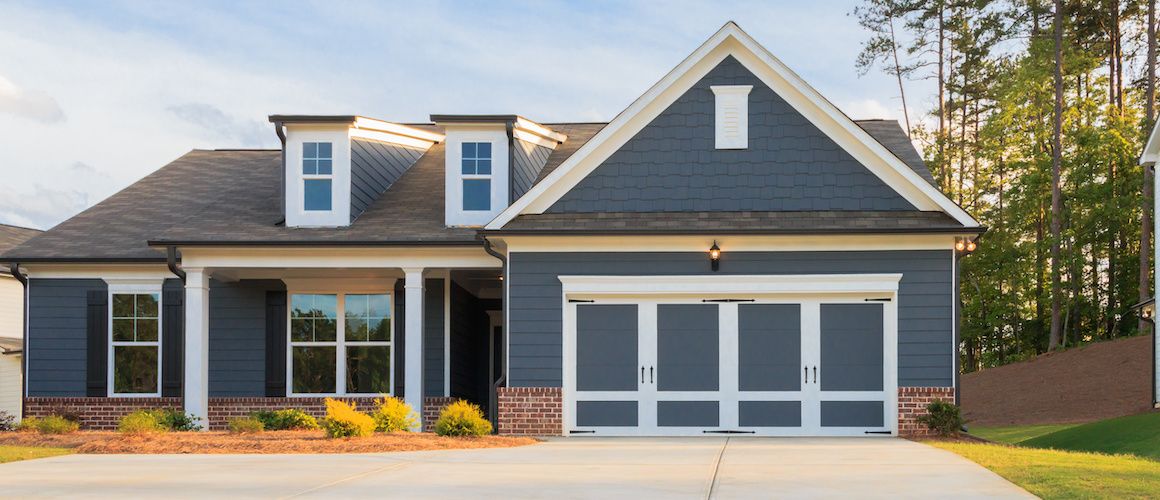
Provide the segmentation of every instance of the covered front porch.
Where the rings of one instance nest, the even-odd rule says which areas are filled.
[[[296,407],[321,416],[325,397],[360,401],[363,407],[384,394],[402,398],[430,422],[446,403],[459,398],[478,404],[494,417],[495,387],[503,372],[503,263],[477,246],[373,248],[215,248],[205,247],[181,248],[181,264],[177,271],[184,274],[184,326],[181,347],[181,406],[213,428],[221,428],[229,419],[259,410]]]

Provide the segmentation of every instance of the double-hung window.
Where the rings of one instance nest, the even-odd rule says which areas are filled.
[[[159,292],[128,291],[111,293],[109,367],[110,395],[156,396],[160,394],[160,337],[161,313]]]
[[[391,306],[392,301],[389,293],[360,294],[331,293],[291,294],[289,374],[291,394],[392,394],[392,369],[391,356],[393,333]]]
[[[333,173],[332,142],[303,142],[303,151],[302,177],[303,183],[303,208],[307,211],[330,211],[332,207],[332,193]]]
[[[492,155],[492,144],[488,142],[463,142],[461,146],[462,206],[464,211],[487,211],[491,209]]]

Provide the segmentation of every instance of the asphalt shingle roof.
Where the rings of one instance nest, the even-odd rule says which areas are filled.
[[[0,224],[0,255],[37,235],[43,233],[40,230],[5,224]]]

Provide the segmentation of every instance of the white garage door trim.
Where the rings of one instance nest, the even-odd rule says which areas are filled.
[[[794,303],[802,305],[803,327],[816,330],[820,320],[818,312],[821,304],[863,303],[868,300],[882,301],[884,325],[883,332],[883,390],[880,395],[885,406],[885,429],[897,436],[897,292],[901,274],[833,274],[825,275],[601,276],[559,276],[563,289],[563,427],[566,435],[575,427],[576,375],[576,301],[597,300],[603,304],[642,304],[638,319],[640,332],[656,331],[656,304],[701,303],[704,299],[727,300],[732,298],[763,303]],[[763,435],[836,435],[867,436],[865,428],[821,427],[807,424],[817,420],[809,408],[802,428],[762,429],[756,433]],[[599,435],[698,435],[700,428],[636,428],[603,428]],[[741,397],[733,383],[703,394],[694,392],[666,394],[666,400],[720,398],[725,401],[735,401]],[[736,338],[722,337],[721,373],[737,368]],[[651,401],[647,392],[603,392],[584,391],[585,397],[597,396],[608,401],[627,400]],[[721,332],[736,332],[737,303],[722,302],[720,309]],[[862,391],[848,393],[827,391],[823,400],[814,392],[817,401],[834,401],[863,399],[874,394]],[[760,394],[746,393],[749,398],[757,397],[769,400],[803,398],[807,392],[817,391],[817,385],[798,392]],[[721,429],[736,428],[736,411],[727,409],[722,414]],[[803,355],[816,358],[818,347],[815,341],[802,344]],[[642,353],[656,347],[645,345],[647,335],[642,335]],[[648,403],[640,407],[646,412],[654,411]],[[722,377],[722,383],[729,384],[730,377]]]

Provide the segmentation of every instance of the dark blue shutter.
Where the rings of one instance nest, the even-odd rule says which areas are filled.
[[[286,383],[287,331],[287,295],[285,291],[266,291],[266,377],[265,392],[267,397],[285,397],[287,393]]]
[[[86,395],[90,397],[104,397],[108,395],[107,381],[108,367],[108,350],[109,346],[108,331],[109,312],[108,307],[108,293],[104,290],[89,290],[87,294],[87,336]]]
[[[162,339],[162,397],[182,397],[184,345],[184,310],[183,305],[184,291],[180,289],[163,290],[162,302],[163,312]]]

